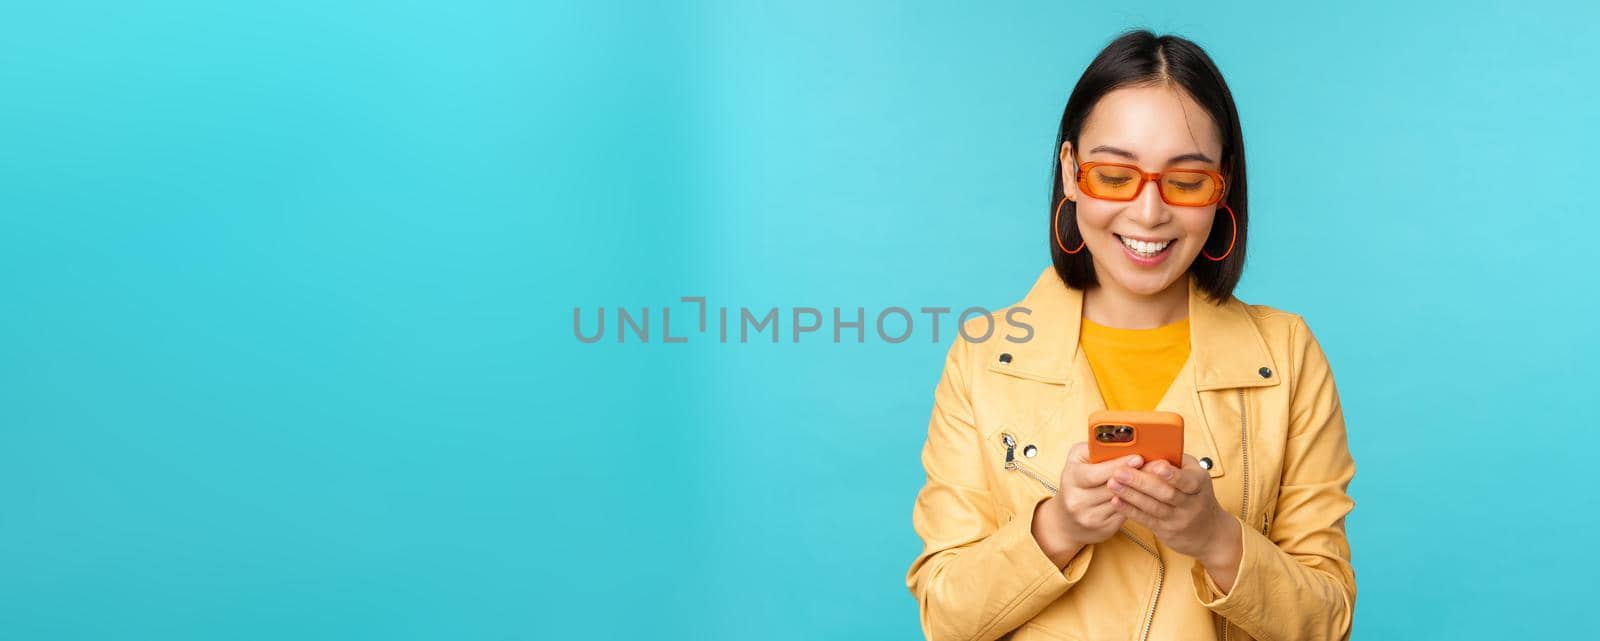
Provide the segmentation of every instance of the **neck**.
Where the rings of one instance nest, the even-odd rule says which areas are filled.
[[[1130,291],[1107,279],[1100,279],[1101,283],[1084,291],[1083,315],[1091,321],[1105,326],[1130,329],[1148,329],[1158,327],[1184,319],[1188,314],[1188,275],[1184,274],[1162,290],[1148,295]]]

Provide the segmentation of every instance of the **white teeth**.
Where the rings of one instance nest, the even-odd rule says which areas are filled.
[[[1168,240],[1155,243],[1147,242],[1120,236],[1118,236],[1126,246],[1138,253],[1145,255],[1153,255],[1158,253],[1165,249],[1172,241]]]

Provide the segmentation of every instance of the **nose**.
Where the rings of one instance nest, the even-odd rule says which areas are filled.
[[[1166,214],[1166,206],[1160,195],[1160,188],[1156,180],[1150,180],[1143,185],[1140,193],[1130,208],[1129,214],[1146,229],[1151,229],[1161,224]]]

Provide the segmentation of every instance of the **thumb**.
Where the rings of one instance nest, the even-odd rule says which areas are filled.
[[[1142,456],[1135,454],[1084,466],[1082,479],[1084,487],[1091,487],[1105,484],[1117,470],[1123,467],[1130,467],[1137,468],[1144,463]]]

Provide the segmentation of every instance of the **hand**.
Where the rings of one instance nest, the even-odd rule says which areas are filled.
[[[1111,505],[1114,494],[1105,484],[1119,468],[1134,471],[1144,462],[1137,454],[1097,463],[1089,463],[1087,443],[1079,442],[1071,447],[1061,473],[1058,494],[1039,505],[1035,520],[1035,536],[1047,554],[1060,566],[1073,557],[1083,546],[1104,541],[1115,534],[1126,518]]]
[[[1225,578],[1230,586],[1241,553],[1239,525],[1216,500],[1209,474],[1194,457],[1184,454],[1182,468],[1176,468],[1165,460],[1153,460],[1139,468],[1118,469],[1105,484],[1114,495],[1112,503],[1116,512],[1148,528],[1167,546],[1180,553],[1200,560],[1215,579]]]

